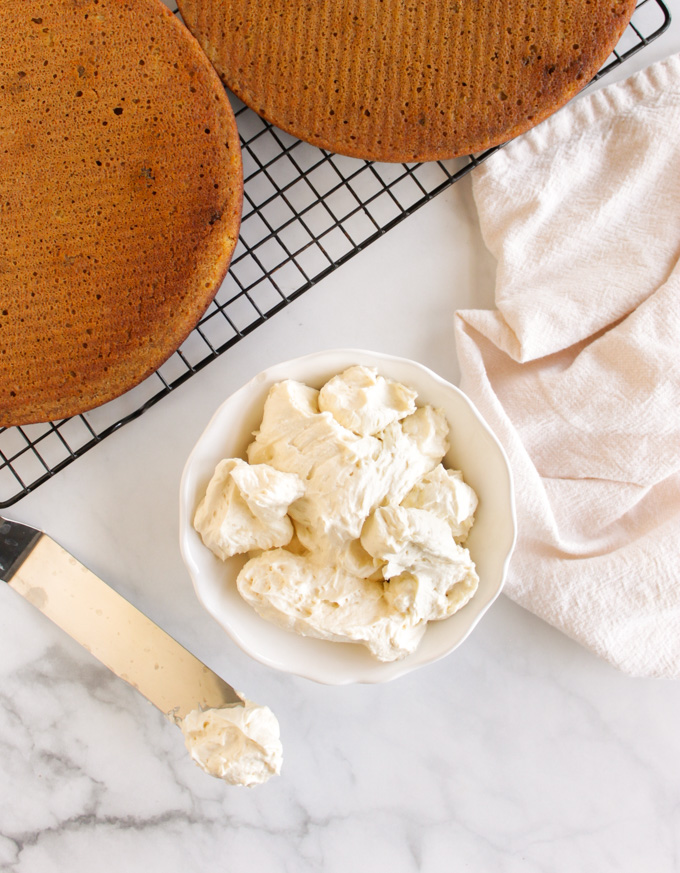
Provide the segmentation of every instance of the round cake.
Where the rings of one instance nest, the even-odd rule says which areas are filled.
[[[636,0],[552,0],[534,3],[523,0],[338,0],[178,0],[183,19],[199,41],[227,86],[248,106],[275,125],[301,139],[334,152],[372,160],[408,162],[432,160],[472,154],[501,143],[534,126],[574,96],[597,72],[620,38],[634,10]]]
[[[0,0],[0,425],[6,426],[64,418],[88,410],[125,392],[157,369],[186,338],[210,303],[225,276],[238,237],[243,188],[240,146],[233,113],[222,84],[194,38],[159,0]]]

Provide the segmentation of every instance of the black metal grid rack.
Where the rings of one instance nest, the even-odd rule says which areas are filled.
[[[83,415],[44,424],[0,429],[0,508],[13,504],[126,423],[135,418],[362,249],[477,166],[497,149],[460,159],[416,164],[381,164],[335,155],[300,141],[272,126],[231,95],[242,143],[244,170],[244,207],[239,241],[227,276],[210,307],[182,347],[153,375],[118,399]],[[670,25],[670,15],[662,0],[641,0],[618,46],[596,77],[602,77],[653,41]]]

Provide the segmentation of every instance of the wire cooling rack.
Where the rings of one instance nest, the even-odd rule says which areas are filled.
[[[244,207],[240,236],[229,273],[205,315],[184,344],[157,372],[120,398],[83,415],[50,423],[0,429],[0,507],[10,506],[129,421],[138,416],[358,252],[484,161],[495,149],[461,159],[415,164],[381,164],[335,155],[298,140],[267,123],[230,94],[241,138],[244,167]],[[661,35],[670,23],[670,14],[661,0],[641,0],[618,46],[596,77],[602,77]]]

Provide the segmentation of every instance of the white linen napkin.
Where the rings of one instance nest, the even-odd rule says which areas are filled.
[[[456,340],[464,390],[473,399],[504,445],[514,473],[518,519],[518,540],[504,591],[508,596],[629,674],[680,678],[680,56],[674,56],[624,81],[582,97],[493,156],[473,173],[473,190],[485,242],[497,260],[496,310],[456,312]]]

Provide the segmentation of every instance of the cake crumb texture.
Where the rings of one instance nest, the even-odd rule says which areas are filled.
[[[407,162],[442,159],[471,154],[501,143],[532,127],[564,104],[592,79],[617,43],[635,9],[635,0],[436,0],[268,0],[179,0],[181,14],[228,86],[254,111],[284,130],[315,145],[342,154],[374,160]]]
[[[83,412],[122,394],[157,369],[184,340],[206,309],[223,280],[237,240],[242,204],[241,152],[233,113],[222,84],[193,37],[159,0],[0,0],[0,425],[6,426],[59,419]]]

